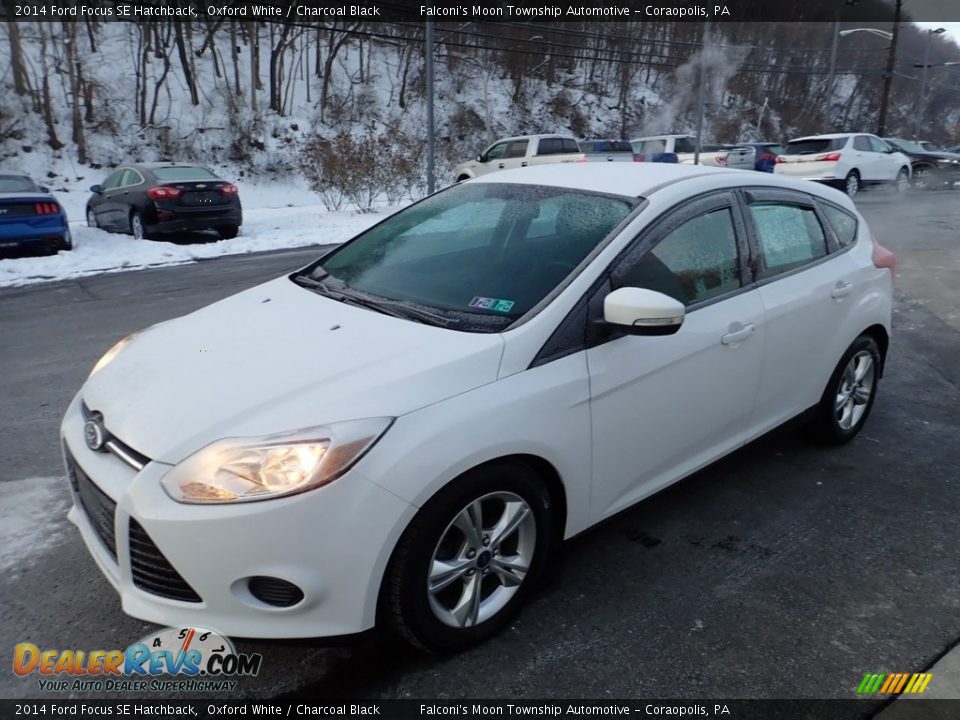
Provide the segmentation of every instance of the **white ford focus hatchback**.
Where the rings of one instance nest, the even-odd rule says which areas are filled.
[[[450,650],[484,639],[503,626],[533,588],[558,543],[707,465],[782,423],[806,412],[819,437],[838,444],[858,434],[874,402],[890,334],[893,256],[876,243],[851,201],[833,189],[762,174],[661,164],[604,164],[512,170],[451,187],[397,213],[303,269],[129,337],[105,354],[68,409],[61,436],[74,502],[70,515],[102,571],[119,591],[125,612],[162,625],[198,625],[245,637],[312,637],[356,633],[384,621],[421,648]]]

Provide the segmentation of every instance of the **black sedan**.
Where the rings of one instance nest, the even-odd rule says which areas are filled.
[[[71,236],[65,212],[62,207],[50,193],[49,189],[34,182],[31,178],[21,175],[0,174],[0,251],[3,255],[31,253],[54,253],[72,248]]]
[[[236,186],[220,178],[208,169],[197,165],[164,162],[127,165],[114,170],[101,184],[90,187],[93,194],[86,205],[88,226],[132,234],[135,238],[154,239],[163,234],[211,229],[216,230],[224,240],[236,237],[242,222],[242,210]]]
[[[914,187],[925,189],[934,189],[960,181],[960,154],[952,153],[947,151],[931,150],[924,147],[918,142],[895,138],[884,138],[885,141],[910,159],[912,168],[912,180]]]

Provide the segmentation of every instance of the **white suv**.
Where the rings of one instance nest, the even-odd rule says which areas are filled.
[[[877,136],[864,133],[847,133],[803,137],[789,142],[776,162],[774,174],[826,183],[845,191],[850,196],[855,196],[864,185],[893,184],[900,193],[909,187],[911,176],[911,164],[908,158]]]

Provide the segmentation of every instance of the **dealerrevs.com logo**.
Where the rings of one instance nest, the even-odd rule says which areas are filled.
[[[233,691],[239,682],[232,678],[257,676],[262,662],[261,654],[237,653],[229,639],[209,629],[187,627],[165,629],[147,636],[123,650],[42,649],[31,643],[19,643],[14,647],[13,669],[15,674],[22,677],[38,675],[39,690],[57,692],[94,691],[136,692],[147,691]]]

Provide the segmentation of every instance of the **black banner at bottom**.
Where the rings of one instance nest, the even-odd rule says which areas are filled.
[[[0,718],[51,718],[62,717],[101,718],[232,718],[236,717],[295,718],[385,718],[392,720],[458,718],[652,718],[660,720],[711,718],[738,720],[840,720],[877,717],[881,720],[935,720],[960,718],[960,700],[934,700],[912,699],[893,702],[866,698],[853,700],[656,700],[634,699],[610,700],[385,700],[371,701],[351,700],[271,701],[173,700],[49,700],[0,700]]]

